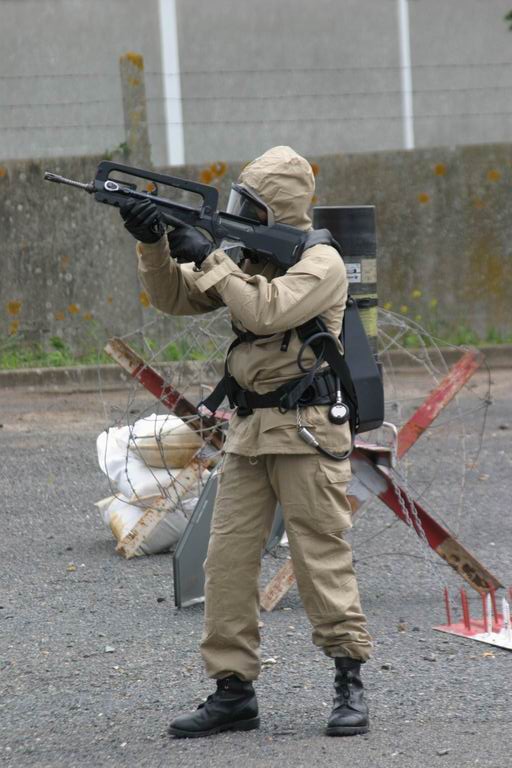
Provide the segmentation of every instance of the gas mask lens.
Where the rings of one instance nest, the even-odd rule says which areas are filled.
[[[266,224],[270,226],[274,223],[272,211],[255,193],[248,189],[237,184],[233,184],[228,201],[226,212],[259,223]]]

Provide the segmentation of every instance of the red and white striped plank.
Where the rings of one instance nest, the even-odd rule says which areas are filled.
[[[436,520],[416,501],[411,499],[406,490],[401,487],[390,477],[389,470],[375,463],[360,450],[353,454],[352,466],[354,474],[363,485],[376,496],[405,523],[413,528],[420,538],[424,536],[430,548],[443,558],[473,589],[481,593],[502,586],[501,582],[461,543],[440,523]]]
[[[461,389],[473,375],[482,363],[483,357],[477,349],[470,349],[454,364],[445,377],[432,391],[422,404],[399,430],[397,445],[397,457],[401,458],[415,443],[439,414]]]
[[[165,381],[157,371],[149,365],[127,344],[120,338],[111,338],[105,347],[105,352],[135,379],[139,382],[164,405],[179,417],[186,417],[189,426],[203,436],[205,440],[221,451],[224,441],[224,436],[215,418],[202,416],[195,405],[186,398],[174,387]]]
[[[188,416],[190,426],[200,431],[208,429],[208,441],[220,450],[223,442],[223,435],[214,418],[201,416],[196,407],[149,365],[121,339],[113,338],[106,346],[105,351],[167,407],[179,416]],[[398,433],[398,455],[402,456],[411,447],[440,412],[475,372],[481,362],[479,352],[471,350],[463,356]],[[485,567],[418,504],[413,503],[429,545],[443,557],[475,589],[486,589],[489,582],[495,587],[502,585]],[[359,444],[354,450],[352,457],[354,474],[366,488],[379,497],[404,522],[411,524],[419,535],[420,531],[412,513],[412,503],[404,489],[398,491],[409,514],[405,515],[396,488],[383,469],[366,456],[364,446]],[[267,610],[271,610],[294,583],[293,567],[290,559],[272,580],[262,594],[262,606]],[[362,500],[352,495],[351,502],[355,513]],[[386,487],[378,489],[378,475],[385,480]],[[368,481],[368,472],[374,476]]]

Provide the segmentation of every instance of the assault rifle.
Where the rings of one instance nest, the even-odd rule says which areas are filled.
[[[171,226],[190,225],[207,231],[217,247],[225,240],[246,247],[258,258],[267,260],[277,265],[285,271],[299,261],[306,238],[306,233],[294,227],[282,224],[269,225],[224,212],[218,211],[218,190],[212,186],[173,176],[169,176],[108,161],[101,161],[98,166],[94,180],[89,183],[78,182],[47,171],[43,179],[76,187],[94,195],[96,201],[117,207],[128,199],[150,199],[156,206],[163,220]],[[199,195],[202,199],[202,207],[191,207],[160,195],[158,185],[181,190]],[[120,174],[145,181],[145,189],[139,189],[132,178],[128,181],[118,178]]]
[[[98,166],[94,181],[87,183],[78,182],[49,172],[44,173],[44,179],[80,188],[95,196],[96,201],[119,207],[127,199],[150,199],[156,206],[163,220],[172,226],[189,225],[207,231],[217,247],[224,241],[249,249],[255,256],[275,264],[285,272],[299,261],[304,250],[320,243],[332,244],[340,251],[329,230],[321,229],[306,232],[284,224],[269,225],[217,210],[219,193],[214,187],[182,178],[164,175],[103,160]],[[351,423],[354,431],[361,432],[376,428],[382,423],[384,412],[382,381],[369,345],[357,308],[357,302],[353,301],[347,305],[343,342],[347,358],[346,364],[333,336],[331,346],[326,349],[324,343],[318,351],[312,347],[318,357],[325,357],[336,374],[351,405]],[[170,187],[199,195],[203,200],[200,208],[189,206],[160,195],[158,185]],[[138,189],[133,177],[146,183],[144,189]],[[321,333],[324,342],[329,333]],[[217,391],[208,397],[210,401]],[[125,176],[132,177],[128,182]]]

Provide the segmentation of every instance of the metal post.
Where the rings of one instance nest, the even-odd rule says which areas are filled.
[[[405,149],[414,149],[415,145],[414,130],[413,97],[412,75],[410,41],[410,33],[408,0],[397,0],[397,5],[399,29],[400,61],[401,88],[402,94],[403,125],[404,145]]]
[[[497,630],[499,627],[498,613],[497,609],[496,594],[496,589],[493,583],[489,581],[488,586],[492,608],[491,627],[492,628]]]
[[[159,0],[159,14],[162,52],[161,56],[163,73],[164,108],[165,112],[167,151],[167,161],[171,166],[183,165],[185,161],[183,117],[182,108],[179,49],[177,19],[176,0]]]
[[[469,604],[466,591],[462,587],[460,591],[463,620],[464,625],[467,630],[471,630],[471,621],[469,608]]]
[[[445,606],[447,618],[447,624],[450,626],[452,623],[451,612],[449,595],[448,588],[444,586],[444,594]]]
[[[492,630],[492,622],[489,618],[489,612],[487,603],[489,597],[489,593],[484,593],[484,591],[481,595],[482,605],[483,623],[484,631],[489,634]]]

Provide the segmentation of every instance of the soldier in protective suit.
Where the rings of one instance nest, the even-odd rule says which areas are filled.
[[[370,656],[371,640],[361,608],[350,546],[343,536],[352,523],[346,492],[351,473],[349,460],[335,461],[298,438],[296,406],[285,412],[276,405],[244,407],[251,392],[262,396],[304,376],[297,362],[302,343],[294,329],[318,315],[335,337],[339,337],[347,295],[346,271],[338,251],[322,243],[306,249],[298,262],[285,272],[269,262],[242,259],[239,267],[224,249],[213,250],[209,239],[193,227],[181,226],[166,234],[155,205],[148,201],[128,201],[120,210],[126,227],[138,240],[139,275],[154,307],[175,316],[203,313],[228,306],[238,339],[227,359],[234,401],[239,407],[230,421],[206,560],[205,617],[201,651],[208,675],[217,681],[217,689],[195,712],[176,717],[168,731],[176,737],[199,737],[227,730],[248,730],[259,727],[258,707],[253,685],[260,672],[259,597],[258,582],[262,550],[269,534],[277,500],[282,506],[293,565],[302,601],[313,628],[312,641],[335,661],[334,706],[327,725],[327,735],[351,735],[368,731],[369,721],[359,668]],[[245,167],[232,190],[227,211],[249,218],[292,225],[305,231],[312,229],[308,212],[314,191],[314,176],[308,162],[289,147],[274,147]],[[331,373],[323,369],[317,374],[306,405],[300,403],[300,423],[308,427],[322,446],[333,453],[348,450],[351,443],[349,424],[332,424],[328,417],[332,388],[325,386]],[[311,349],[302,350],[302,363],[310,367],[316,360]]]

